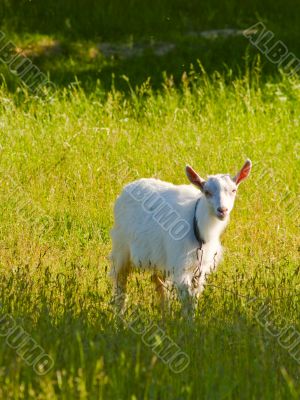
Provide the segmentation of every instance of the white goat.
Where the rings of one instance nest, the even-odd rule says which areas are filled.
[[[118,306],[123,307],[127,278],[132,266],[145,269],[151,269],[159,292],[163,296],[163,287],[171,283],[179,289],[182,300],[187,299],[189,304],[194,304],[196,299],[203,289],[207,275],[216,268],[221,258],[222,248],[219,239],[229,220],[229,215],[233,207],[237,188],[241,181],[248,177],[251,169],[251,161],[247,160],[241,170],[232,178],[227,174],[210,175],[205,182],[190,166],[186,166],[186,173],[188,178],[193,185],[175,185],[155,179],[141,179],[128,184],[116,201],[114,211],[115,223],[111,233],[112,240],[111,267],[110,275],[113,280],[116,295],[119,300]]]

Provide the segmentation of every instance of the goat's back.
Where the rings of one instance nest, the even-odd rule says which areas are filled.
[[[154,179],[141,179],[131,183],[126,186],[116,201],[114,210],[115,224],[112,233],[112,241],[121,241],[127,248],[130,254],[130,258],[134,265],[145,268],[149,266],[165,270],[178,269],[185,263],[186,255],[195,244],[195,239],[193,231],[193,220],[195,204],[200,192],[191,185],[176,185]]]

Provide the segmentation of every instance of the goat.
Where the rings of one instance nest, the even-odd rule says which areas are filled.
[[[132,267],[152,270],[158,290],[163,297],[164,287],[171,284],[178,288],[182,302],[186,300],[194,308],[196,300],[204,289],[206,278],[217,266],[221,260],[222,250],[220,242],[220,236],[229,221],[229,215],[233,207],[238,186],[249,175],[252,165],[249,158],[234,178],[227,174],[210,175],[206,181],[198,175],[190,166],[186,165],[186,176],[193,185],[176,185],[152,178],[145,178],[132,182],[125,186],[121,194],[116,200],[114,210],[114,226],[111,232],[112,241],[111,264],[110,274],[114,285],[115,295],[119,302],[118,306],[124,309],[127,279]]]

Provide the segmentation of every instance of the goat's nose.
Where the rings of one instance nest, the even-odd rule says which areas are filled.
[[[223,214],[225,214],[228,210],[228,208],[223,207],[219,207],[218,206],[217,211]]]

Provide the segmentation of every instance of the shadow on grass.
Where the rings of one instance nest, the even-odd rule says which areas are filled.
[[[44,73],[48,75],[50,80],[59,88],[67,87],[72,84],[78,84],[88,93],[94,92],[96,86],[106,93],[113,88],[128,93],[148,80],[155,91],[161,89],[168,76],[172,85],[178,85],[181,81],[184,73],[190,72],[193,64],[196,71],[200,72],[199,62],[209,75],[217,71],[231,79],[244,76],[257,60],[257,50],[253,48],[242,34],[225,37],[220,36],[209,38],[185,36],[176,41],[158,42],[148,40],[130,43],[125,43],[95,42],[82,40],[73,42],[66,39],[55,41],[45,38],[38,40],[33,39],[17,49]],[[262,79],[265,81],[279,77],[278,69],[261,55]],[[14,92],[22,82],[12,74],[6,66],[2,65],[0,69],[10,91]]]
[[[206,1],[192,0],[188,2],[181,0],[154,0],[150,3],[136,0],[125,2],[118,0],[88,0],[84,1],[70,0],[59,2],[52,0],[41,2],[37,0],[7,0],[0,5],[1,30],[17,40],[17,44],[25,50],[32,45],[33,51],[27,55],[58,87],[65,87],[77,79],[86,92],[93,90],[98,79],[104,92],[111,89],[114,74],[116,89],[128,91],[128,85],[121,76],[126,75],[133,87],[140,85],[150,77],[153,88],[160,88],[163,81],[163,73],[173,76],[175,84],[180,80],[183,72],[189,71],[191,63],[195,64],[200,61],[208,73],[215,71],[224,72],[230,76],[243,75],[250,60],[257,52],[243,36],[212,39],[199,38],[199,32],[208,30],[233,28],[239,30],[243,30],[260,21],[275,34],[276,40],[282,40],[292,53],[300,54],[299,39],[299,0],[278,1],[268,0],[263,2],[256,0],[245,0],[242,6],[238,0],[223,2],[216,0]],[[111,53],[104,56],[103,43],[111,47],[119,43],[130,43],[138,47],[142,44],[143,50],[131,57]],[[262,56],[262,73],[265,80],[277,75],[277,69]],[[159,55],[145,44],[151,42],[164,42],[170,50]],[[55,43],[56,51],[51,51],[51,46],[44,46],[42,51],[34,51],[42,37]],[[15,90],[18,85],[5,69],[0,67],[11,90]]]
[[[41,384],[46,381],[50,385],[47,390],[55,390],[58,396],[63,393],[66,398],[73,398],[76,391],[73,382],[85,389],[91,399],[97,398],[99,387],[106,398],[151,398],[144,395],[150,390],[152,399],[199,398],[224,398],[230,394],[234,398],[241,398],[246,389],[249,398],[263,398],[267,389],[271,399],[279,392],[288,399],[289,387],[278,383],[281,379],[281,370],[270,365],[284,365],[293,379],[297,378],[298,366],[285,349],[262,328],[247,304],[239,301],[235,295],[224,294],[220,297],[216,292],[208,290],[203,295],[196,319],[192,322],[178,317],[168,319],[164,325],[149,302],[144,311],[141,302],[147,303],[148,299],[139,298],[139,318],[132,321],[129,315],[126,324],[108,308],[110,293],[101,291],[96,278],[92,286],[83,289],[77,275],[77,266],[70,275],[60,274],[56,276],[46,269],[36,282],[30,277],[26,268],[17,269],[13,275],[5,277],[1,285],[3,296],[2,300],[5,311],[12,315],[19,323],[54,360],[54,367],[42,378],[34,374],[30,366],[16,356],[16,349],[8,346],[2,333],[3,345],[0,349],[1,359],[5,361],[6,385],[11,381],[15,384],[30,384],[31,390],[41,390]],[[184,352],[188,357],[188,365],[179,373],[174,373],[172,366],[172,348],[163,349],[166,359],[158,357],[159,339],[166,335],[173,341],[176,350]],[[17,360],[19,369],[14,368]],[[18,293],[18,299],[11,294]],[[139,294],[144,288],[138,287]]]

